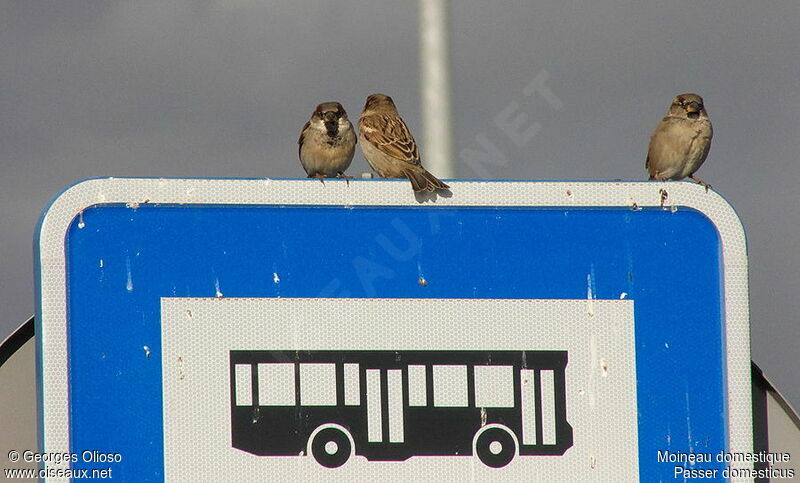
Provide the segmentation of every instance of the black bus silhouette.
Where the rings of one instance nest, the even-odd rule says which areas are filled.
[[[565,351],[267,351],[230,350],[232,447],[254,454],[265,456],[312,455],[320,465],[331,468],[341,466],[353,455],[362,455],[369,460],[398,461],[414,456],[476,455],[488,467],[506,466],[516,455],[560,455],[573,445],[572,428],[566,420],[565,368],[569,358]]]

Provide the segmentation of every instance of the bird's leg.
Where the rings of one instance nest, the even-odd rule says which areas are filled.
[[[324,186],[324,174],[318,172],[318,173],[315,174],[315,176]]]
[[[704,186],[706,191],[708,191],[711,187],[712,186],[700,178],[690,174],[689,178],[701,185]]]
[[[352,179],[353,179],[353,177],[345,174],[346,173],[339,171],[341,172],[337,172],[337,177],[341,179],[345,179],[346,181],[347,186],[349,186],[349,180]]]

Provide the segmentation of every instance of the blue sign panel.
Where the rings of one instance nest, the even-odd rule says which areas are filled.
[[[743,451],[730,431],[748,432],[747,421],[732,427],[732,412],[741,412],[740,401],[730,397],[731,358],[750,360],[747,345],[726,339],[731,311],[726,296],[726,257],[742,257],[742,253],[728,254],[722,229],[694,199],[705,194],[684,183],[666,184],[678,202],[683,189],[687,202],[661,207],[660,183],[619,183],[605,188],[622,194],[641,193],[635,207],[605,202],[571,203],[567,200],[540,201],[536,183],[485,183],[485,190],[500,194],[506,185],[527,185],[535,202],[493,207],[487,199],[460,204],[458,195],[476,188],[453,182],[454,198],[434,203],[384,202],[376,186],[389,187],[392,200],[406,195],[389,182],[316,183],[287,180],[283,202],[269,196],[238,202],[196,192],[190,200],[166,193],[161,184],[198,183],[204,180],[96,180],[72,189],[88,188],[91,183],[111,182],[99,203],[95,191],[69,209],[75,211],[63,227],[63,250],[67,409],[66,432],[46,425],[57,404],[43,376],[44,445],[65,439],[70,452],[79,455],[72,468],[112,469],[115,479],[159,482],[165,478],[165,380],[163,300],[168,299],[372,299],[565,300],[630,301],[633,306],[634,354],[629,364],[635,379],[634,387],[619,387],[619,395],[634,393],[638,476],[643,481],[670,481],[690,463],[675,460],[682,455]],[[252,400],[258,371],[268,370],[267,362],[293,361],[290,353],[242,353],[260,347],[232,347],[225,352],[231,397],[225,410],[247,424],[249,407],[237,409],[234,377],[239,363],[247,371],[245,387]],[[558,449],[543,459],[578,453],[590,468],[592,455],[572,433],[579,434],[579,420],[570,418],[570,400],[581,397],[566,386],[566,418],[559,423]],[[382,354],[328,351],[298,357],[297,363],[388,361]],[[409,410],[409,366],[425,367],[426,353],[396,352],[407,361],[401,366],[405,411]],[[414,449],[406,446],[397,459],[357,447],[353,455],[370,455],[362,465],[377,465],[369,459],[414,461]],[[45,324],[42,334],[42,368],[46,366],[58,335]],[[47,306],[51,290],[47,261],[41,261],[40,304]],[[80,454],[86,450],[117,454],[120,461],[84,461]],[[229,436],[231,451],[260,444],[259,435],[236,443],[236,434]],[[442,360],[481,360],[480,354],[450,351]],[[730,464],[714,458],[696,466],[722,473]],[[327,203],[304,198],[306,189],[329,190]],[[601,183],[572,183],[570,193],[589,192]],[[517,455],[523,455],[521,429],[512,431]],[[238,185],[262,181],[214,180],[235,191]],[[368,370],[357,374],[367,402]],[[537,414],[541,421],[545,399],[537,385]],[[358,202],[347,203],[345,191],[364,192]],[[45,307],[36,321],[52,323]],[[558,367],[573,365],[564,351]],[[329,471],[344,463],[332,455]],[[344,404],[344,382],[339,382],[340,404]],[[601,461],[601,465],[625,465],[623,461]],[[444,315],[430,312],[431,325]],[[477,408],[473,388],[469,405]],[[255,322],[243,319],[236,323],[246,326]],[[291,352],[298,347],[274,347]],[[269,323],[258,330],[269,333]]]

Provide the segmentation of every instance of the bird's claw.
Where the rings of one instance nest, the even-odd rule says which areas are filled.
[[[702,179],[694,176],[690,176],[690,179],[701,185],[705,187],[706,192],[707,192],[713,187],[708,183],[706,182]]]
[[[337,175],[337,177],[341,179],[345,179],[347,186],[349,186],[349,180],[354,178],[351,176],[347,175],[343,172],[338,172]]]

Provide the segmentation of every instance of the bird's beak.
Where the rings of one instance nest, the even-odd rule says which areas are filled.
[[[331,111],[324,113],[324,118],[326,123],[329,122],[335,122],[337,121],[335,113]]]
[[[691,114],[694,113],[699,113],[700,111],[700,107],[698,103],[696,102],[690,102],[686,107],[686,111]]]

